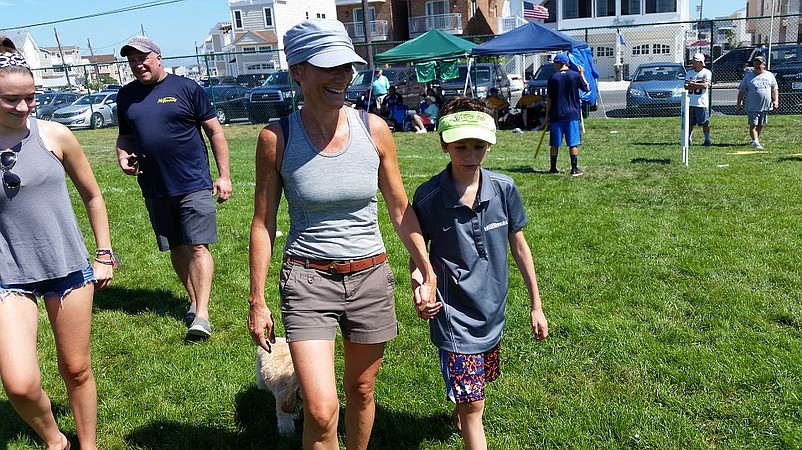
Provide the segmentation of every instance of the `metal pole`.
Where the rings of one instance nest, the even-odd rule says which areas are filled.
[[[771,54],[772,42],[774,38],[773,35],[774,24],[775,6],[775,1],[777,0],[772,0],[771,13],[770,32],[769,37],[768,52],[767,56],[766,69],[769,70],[771,66]]]
[[[374,53],[371,39],[371,31],[370,26],[369,15],[368,0],[362,0],[362,11],[363,15],[362,22],[363,24],[364,40],[366,44],[367,52],[367,60],[369,67],[373,72],[374,68],[373,53]]]

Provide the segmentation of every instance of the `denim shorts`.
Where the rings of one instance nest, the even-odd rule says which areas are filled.
[[[454,353],[440,349],[440,358],[441,370],[446,386],[447,396],[451,401],[459,404],[479,401],[485,398],[485,386],[489,383],[496,380],[500,375],[500,342],[493,349],[477,354],[468,354]]]
[[[349,274],[334,274],[284,260],[280,276],[281,311],[287,342],[310,340],[335,340],[338,325],[344,338],[356,344],[374,344],[386,342],[398,335],[398,324],[396,318],[394,298],[394,279],[387,261],[367,269]]]
[[[54,295],[58,297],[60,302],[74,289],[81,287],[89,283],[97,281],[94,275],[91,265],[87,265],[85,269],[73,272],[63,277],[31,283],[21,284],[14,284],[6,285],[0,281],[0,299],[3,299],[11,293],[15,293],[28,296],[39,297],[46,299]]]
[[[689,107],[690,123],[691,128],[696,125],[704,126],[709,124],[709,111],[707,107]]]
[[[576,147],[581,145],[580,120],[574,120],[566,122],[550,122],[549,126],[550,130],[550,146],[559,148],[562,144],[563,136],[564,136],[567,147]]]

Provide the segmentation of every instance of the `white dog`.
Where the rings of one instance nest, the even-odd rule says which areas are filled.
[[[300,409],[299,401],[300,397],[299,383],[293,367],[288,345],[283,337],[276,337],[276,344],[271,344],[271,353],[266,352],[261,347],[257,347],[256,368],[256,384],[259,389],[271,391],[276,401],[276,413],[279,433],[283,435],[293,434],[295,430],[294,421]]]

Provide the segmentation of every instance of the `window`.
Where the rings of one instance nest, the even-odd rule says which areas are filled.
[[[543,22],[548,23],[556,23],[556,19],[557,5],[556,0],[547,0],[540,4],[548,9],[549,17]]]
[[[271,28],[273,27],[273,23],[272,10],[271,8],[263,8],[264,19],[264,23],[266,28]]]
[[[663,44],[652,44],[652,53],[655,54],[670,54],[670,46]]]
[[[614,49],[611,47],[598,47],[594,49],[594,53],[596,57],[613,57],[614,55]]]
[[[596,0],[596,17],[612,16],[616,16],[616,4],[615,0]]]
[[[254,47],[243,47],[242,50],[243,52],[248,53],[254,53],[256,52],[256,48]]]
[[[242,29],[243,27],[242,12],[241,10],[234,10],[233,12],[233,16],[234,28],[237,29]]]
[[[272,46],[260,46],[259,48],[258,46],[258,51],[261,52],[268,52],[272,50]]]
[[[354,28],[356,36],[364,36],[363,23],[363,11],[360,7],[353,10]],[[377,34],[376,25],[376,15],[375,8],[368,8],[368,20],[371,34]]]
[[[640,5],[641,0],[621,0],[621,15],[637,15],[641,14],[641,10]]]
[[[658,13],[677,12],[677,0],[646,0],[646,14]]]
[[[587,18],[592,17],[592,0],[562,0],[563,8],[563,12],[562,19]]]
[[[448,14],[449,10],[448,1],[430,1],[425,4],[425,8],[426,16],[431,16]]]
[[[317,12],[316,17],[320,19],[321,18],[326,18],[325,14],[323,13],[318,13]]]
[[[633,56],[642,55],[646,55],[650,53],[650,45],[648,44],[643,44],[645,45],[634,46],[632,49],[632,54]]]

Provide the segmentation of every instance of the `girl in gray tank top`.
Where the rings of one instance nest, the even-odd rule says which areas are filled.
[[[108,286],[116,260],[111,248],[105,204],[88,162],[78,142],[71,132],[61,124],[39,121],[29,117],[35,103],[34,78],[24,59],[8,38],[0,41],[0,173],[3,179],[0,188],[0,371],[4,388],[12,405],[24,421],[30,425],[48,448],[69,448],[70,442],[59,429],[52,412],[50,401],[37,380],[41,379],[36,351],[20,351],[36,348],[39,313],[36,296],[42,296],[54,334],[60,374],[65,383],[75,421],[76,434],[81,448],[96,449],[97,400],[89,346],[94,289]],[[65,170],[80,195],[88,214],[97,250],[94,264],[90,266],[87,249],[73,212],[65,178]]]

